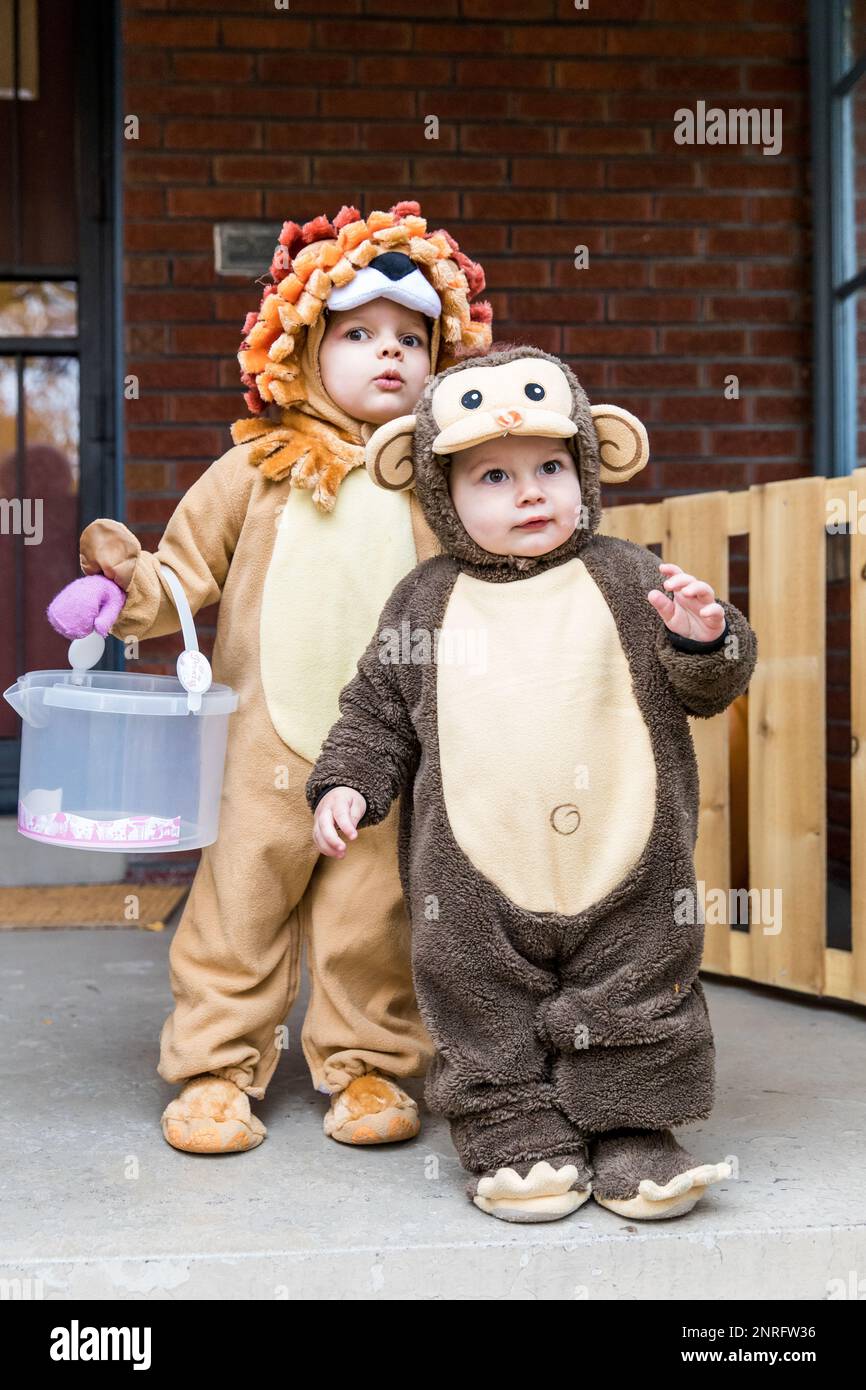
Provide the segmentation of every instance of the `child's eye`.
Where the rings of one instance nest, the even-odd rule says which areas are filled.
[[[486,471],[482,477],[482,481],[489,479],[495,483],[500,481],[507,476],[502,468],[494,468]]]
[[[410,340],[409,346],[423,346],[422,341],[419,335],[415,334],[405,334],[401,340],[405,342],[406,338]]]
[[[360,341],[352,336],[356,334],[363,334],[366,330],[358,326],[347,331],[345,335],[347,339],[351,339],[354,341]]]
[[[555,473],[562,470],[562,465],[560,461],[556,460],[548,460],[541,466],[544,471]]]

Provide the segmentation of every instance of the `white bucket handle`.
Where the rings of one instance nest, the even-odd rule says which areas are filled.
[[[164,564],[160,563],[159,568],[165,578],[171,593],[180,620],[185,649],[195,652],[199,651],[196,631],[192,612],[184,590],[176,573]]]
[[[199,648],[192,612],[181,582],[175,572],[163,563],[158,566],[164,576],[180,619],[184,648],[177,662],[177,673],[180,683],[187,692],[188,712],[197,713],[201,711],[201,695],[210,688],[213,678],[209,661]],[[74,668],[73,683],[81,683],[83,672],[95,665],[102,655],[105,644],[104,640],[95,630],[86,637],[77,639],[70,644],[69,653],[70,664]]]
[[[179,616],[184,644],[184,650],[177,660],[177,672],[180,683],[188,693],[188,708],[190,712],[199,712],[201,708],[201,695],[211,687],[213,676],[209,661],[199,648],[195,626],[190,606],[181,582],[173,570],[164,564],[160,564],[160,569],[166,580]]]

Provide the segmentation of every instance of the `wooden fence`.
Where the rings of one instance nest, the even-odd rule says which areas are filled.
[[[697,879],[707,886],[704,970],[808,993],[866,1004],[866,588],[866,468],[840,478],[813,477],[755,486],[737,493],[711,492],[607,509],[600,530],[648,546],[661,545],[661,557],[710,582],[719,598],[728,599],[728,538],[749,535],[749,619],[758,637],[759,655],[748,693],[722,716],[690,720],[698,759],[701,789],[699,831],[695,859]],[[825,635],[827,523],[850,524],[851,733],[851,950],[827,946],[827,877]],[[754,908],[748,931],[733,928],[734,913],[718,913],[709,900],[712,889],[731,899],[731,852],[748,806],[748,886],[781,903],[781,929]],[[737,738],[738,720],[747,731],[747,789],[729,776],[731,737]]]

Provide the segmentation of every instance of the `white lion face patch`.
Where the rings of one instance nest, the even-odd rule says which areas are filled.
[[[445,378],[435,390],[431,399],[431,412],[439,430],[432,447],[435,454],[452,453],[489,439],[511,434],[569,438],[578,431],[572,419],[573,401],[568,379],[558,365],[543,359],[527,357],[514,359],[499,365],[470,367]]]

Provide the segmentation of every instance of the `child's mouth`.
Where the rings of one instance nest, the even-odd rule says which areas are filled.
[[[549,518],[535,518],[523,523],[519,525],[516,529],[534,530],[539,529],[549,524]]]
[[[383,375],[375,378],[374,384],[375,384],[383,389],[392,391],[400,389],[404,384],[401,376],[391,375]]]

